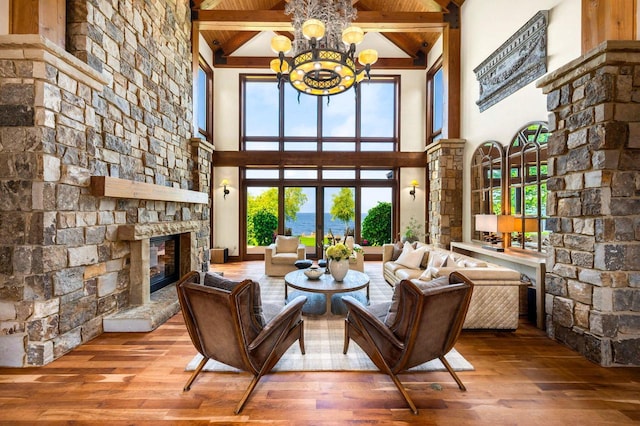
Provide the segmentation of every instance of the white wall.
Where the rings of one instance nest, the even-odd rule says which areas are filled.
[[[534,81],[481,113],[476,103],[479,97],[479,86],[473,70],[475,68],[540,10],[549,10],[547,34],[547,72],[552,71],[580,56],[581,42],[581,0],[492,0],[491,7],[487,7],[487,2],[479,0],[467,0],[461,10],[462,33],[461,46],[461,137],[467,140],[464,158],[463,233],[465,241],[470,240],[471,215],[470,210],[470,178],[469,171],[473,152],[483,141],[496,140],[504,145],[508,145],[518,130],[530,121],[547,120],[546,97],[535,85]]]
[[[239,78],[241,73],[257,73],[257,70],[244,70],[220,68],[214,70],[214,143],[216,151],[237,151],[239,147],[240,113],[239,108]],[[378,73],[386,75],[401,75],[400,90],[401,110],[400,125],[400,143],[403,151],[422,152],[425,147],[425,131],[426,80],[425,71],[403,70],[397,71],[385,70]],[[231,256],[238,256],[239,198],[237,193],[239,178],[238,168],[215,168],[213,179],[216,189],[214,195],[214,240],[211,246],[227,247]],[[400,207],[402,214],[400,218],[401,225],[407,223],[411,216],[419,220],[425,217],[425,169],[403,168],[400,173]],[[231,192],[224,201],[222,191],[218,186],[223,177],[231,181]],[[414,178],[422,184],[417,190],[415,202],[408,194],[409,184]],[[265,75],[270,72],[265,69]],[[375,69],[372,74],[376,74]]]
[[[0,0],[0,35],[9,33],[9,0]]]

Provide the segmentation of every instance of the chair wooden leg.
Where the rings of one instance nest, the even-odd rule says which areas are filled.
[[[304,323],[303,321],[300,327],[300,334],[298,339],[301,352],[304,356],[305,352],[304,332]]]
[[[188,380],[183,389],[185,391],[189,391],[194,380],[204,367],[209,359],[210,358],[204,357],[203,358],[194,371]]]
[[[242,410],[249,397],[255,388],[257,384],[261,377],[261,375],[254,375],[254,376],[251,382],[245,392],[242,398],[238,404],[234,412],[235,414],[239,414]]]
[[[347,353],[349,346],[350,339],[349,332],[349,325],[347,321],[345,321],[344,343],[343,346],[343,354],[347,354]]]
[[[391,378],[396,386],[409,406],[413,414],[417,415],[418,411],[416,407],[405,388],[395,374],[390,371],[386,372]]]
[[[454,379],[458,385],[460,390],[465,391],[466,391],[466,388],[455,372],[443,355],[439,359],[443,364],[447,370],[451,375]]]

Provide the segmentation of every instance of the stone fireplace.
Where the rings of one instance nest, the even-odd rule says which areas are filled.
[[[181,250],[180,272],[209,268],[209,175],[213,146],[192,136],[192,57],[190,47],[191,22],[188,2],[165,0],[150,2],[123,0],[116,2],[66,0],[66,47],[61,46],[40,35],[0,35],[0,232],[0,366],[22,367],[44,365],[109,329],[119,316],[131,316],[133,323],[154,326],[177,305],[175,289],[170,286],[149,294],[149,241],[152,236],[179,235]],[[151,319],[137,316],[146,311]]]

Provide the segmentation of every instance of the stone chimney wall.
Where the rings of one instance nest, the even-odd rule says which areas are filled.
[[[640,365],[640,41],[609,41],[542,79],[538,84],[547,95],[551,136],[548,142],[549,168],[547,229],[553,232],[550,239],[552,247],[547,267],[546,284],[546,324],[549,335],[571,347],[593,361],[602,365]]]
[[[209,144],[192,141],[192,82],[190,33],[191,29],[189,3],[180,0],[122,1],[67,0],[67,51],[37,35],[0,35],[0,236],[0,366],[43,365],[103,332],[102,317],[129,307],[131,241],[118,238],[119,227],[141,224],[174,223],[200,224],[192,257],[199,270],[209,267],[209,204],[96,196],[91,189],[91,176],[102,176],[209,193],[203,173],[209,173],[211,150]]]

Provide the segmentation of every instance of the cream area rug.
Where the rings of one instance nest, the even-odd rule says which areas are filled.
[[[294,343],[275,366],[272,371],[335,371],[378,370],[366,354],[358,345],[351,340],[347,354],[342,354],[344,338],[344,319],[339,316],[332,316],[327,318],[304,316],[305,338],[305,347],[306,355],[301,353],[298,343]],[[284,278],[262,276],[258,280],[261,285],[261,292],[263,303],[273,303],[284,305]],[[393,289],[382,279],[382,271],[369,271],[365,269],[365,273],[370,276],[370,295],[371,303],[391,300]],[[455,371],[471,371],[475,368],[461,355],[454,348],[445,357]],[[438,360],[433,360],[413,368],[408,371],[446,371],[444,365]],[[240,371],[213,360],[209,360],[203,371],[234,372]],[[202,359],[202,355],[198,354],[186,366],[187,371],[193,371]]]

